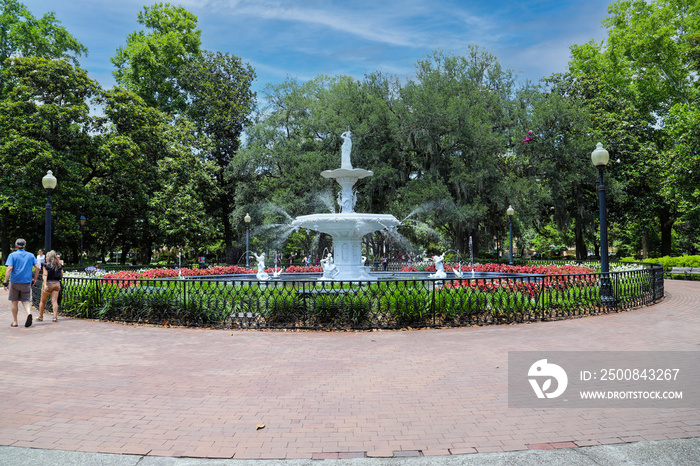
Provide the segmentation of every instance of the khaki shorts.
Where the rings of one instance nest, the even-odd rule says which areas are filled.
[[[16,283],[10,282],[9,287],[9,291],[8,300],[12,302],[18,301],[23,302],[27,302],[31,301],[31,283]]]
[[[46,282],[46,286],[42,288],[42,292],[49,293],[53,292],[54,291],[60,291],[60,281],[59,281],[53,280],[55,281],[48,281]]]

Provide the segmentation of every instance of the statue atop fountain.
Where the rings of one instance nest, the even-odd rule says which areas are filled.
[[[352,145],[351,132],[347,131],[341,134],[344,141],[341,148],[341,168],[346,169],[352,170],[351,157],[350,157]]]
[[[333,170],[325,170],[321,174],[324,178],[333,179],[342,187],[337,199],[340,209],[340,213],[306,215],[295,218],[290,225],[294,228],[304,228],[325,233],[332,236],[334,257],[328,257],[322,280],[377,280],[369,272],[369,268],[364,266],[362,258],[362,239],[365,235],[388,228],[395,228],[400,223],[393,215],[385,214],[356,213],[354,210],[357,198],[353,188],[358,180],[373,175],[372,171],[353,167],[351,158],[352,146],[352,135],[350,131],[342,132],[343,143],[341,147],[341,167]],[[332,266],[334,271],[326,273],[326,267]]]
[[[358,180],[373,175],[373,171],[353,168],[351,160],[352,140],[350,131],[345,131],[341,136],[344,142],[341,147],[341,168],[333,170],[325,170],[320,174],[325,178],[335,179],[342,186],[337,200],[342,213],[353,213],[356,202],[356,196],[352,188]]]

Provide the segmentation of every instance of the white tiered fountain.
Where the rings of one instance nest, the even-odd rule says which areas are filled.
[[[349,281],[372,280],[377,279],[369,274],[369,267],[364,266],[362,255],[362,239],[365,235],[388,228],[394,228],[401,223],[392,215],[384,214],[354,213],[356,197],[353,187],[358,180],[373,175],[372,171],[352,167],[350,155],[352,146],[351,134],[348,130],[341,135],[343,139],[341,165],[340,169],[322,171],[321,176],[334,179],[340,184],[341,190],[338,196],[338,203],[340,207],[340,213],[326,214],[314,214],[297,217],[290,225],[295,228],[305,228],[331,235],[333,239],[334,251],[333,261],[337,271],[330,278],[326,273],[321,279],[328,279]]]

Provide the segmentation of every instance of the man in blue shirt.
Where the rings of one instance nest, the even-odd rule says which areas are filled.
[[[18,327],[18,304],[21,301],[27,314],[27,319],[24,326],[29,328],[32,324],[31,288],[37,281],[39,270],[39,265],[34,255],[25,251],[26,243],[25,239],[20,238],[15,241],[15,246],[17,250],[9,255],[6,262],[7,270],[4,279],[3,286],[5,290],[9,290],[9,297],[13,318],[12,327]]]

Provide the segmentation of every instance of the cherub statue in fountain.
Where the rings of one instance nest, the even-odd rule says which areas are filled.
[[[445,254],[444,252],[441,256],[436,255],[432,256],[432,259],[435,264],[436,270],[435,274],[430,274],[428,278],[446,278],[446,273],[444,269],[444,265],[443,263]]]
[[[328,279],[332,279],[340,272],[334,262],[332,255],[330,253],[323,259],[321,259],[320,263],[323,270],[323,274],[322,279],[326,280]]]
[[[455,266],[453,266],[453,272],[457,278],[462,278],[464,274],[464,273],[462,270],[462,268],[461,263],[459,263]]]
[[[269,279],[269,274],[265,272],[265,263],[264,265],[265,258],[265,254],[264,252],[259,255],[253,252],[252,253],[255,257],[257,261],[257,265],[258,271],[256,275],[257,279],[264,281]]]

